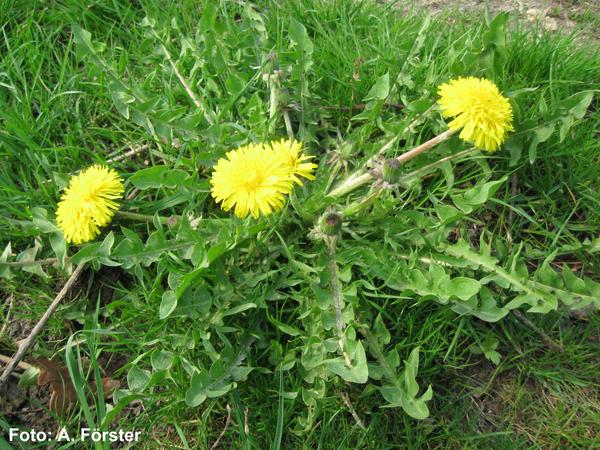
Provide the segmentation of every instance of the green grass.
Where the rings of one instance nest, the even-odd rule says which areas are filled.
[[[392,287],[382,267],[370,266],[363,248],[390,258],[390,267],[401,267],[395,258],[411,238],[416,244],[428,231],[409,211],[435,218],[435,206],[479,182],[510,176],[485,206],[456,226],[455,237],[490,240],[503,264],[523,242],[522,257],[531,272],[556,250],[555,270],[565,263],[578,275],[599,279],[600,255],[598,251],[600,155],[597,93],[584,118],[576,121],[561,143],[556,133],[538,146],[534,163],[529,162],[526,120],[543,126],[561,100],[582,91],[598,89],[600,66],[597,49],[574,43],[573,38],[541,33],[512,22],[501,67],[494,71],[481,60],[471,67],[470,74],[490,76],[505,91],[534,88],[515,97],[517,130],[525,142],[493,154],[475,154],[431,172],[396,196],[387,195],[367,213],[349,221],[338,248],[338,264],[347,288],[358,289],[346,297],[366,324],[380,313],[402,362],[417,345],[422,349],[417,380],[422,391],[430,383],[435,391],[427,420],[413,420],[400,408],[388,409],[375,387],[330,377],[307,431],[299,433],[308,408],[302,397],[314,388],[301,364],[305,336],[320,336],[326,319],[311,311],[328,274],[324,251],[306,235],[323,206],[323,191],[335,166],[339,176],[362,165],[392,134],[404,133],[387,155],[395,156],[445,129],[438,113],[384,106],[374,117],[359,119],[355,104],[362,103],[379,77],[389,72],[392,88],[386,104],[434,104],[437,85],[465,71],[464,66],[483,50],[487,28],[457,15],[450,26],[445,20],[403,15],[389,6],[349,1],[257,1],[252,8],[243,2],[63,1],[53,4],[5,0],[0,9],[0,170],[0,243],[18,253],[33,246],[35,237],[42,234],[37,258],[53,257],[47,234],[31,224],[33,207],[45,207],[51,216],[69,174],[147,143],[150,150],[112,164],[126,178],[126,196],[134,190],[130,176],[146,166],[166,164],[187,171],[197,185],[144,190],[126,205],[128,210],[165,216],[187,213],[216,220],[197,232],[238,244],[234,254],[218,259],[202,281],[189,315],[160,320],[157,313],[170,273],[186,274],[192,269],[180,252],[136,270],[106,267],[87,270],[72,295],[49,321],[31,355],[63,355],[70,336],[82,342],[75,348],[126,386],[132,365],[154,373],[150,387],[140,396],[144,407],[128,405],[110,426],[144,432],[144,448],[210,448],[224,428],[228,404],[233,418],[221,441],[224,448],[600,448],[599,317],[593,309],[574,317],[562,303],[558,311],[528,317],[566,350],[562,354],[546,347],[539,336],[511,314],[495,324],[456,314],[449,307]],[[261,73],[282,68],[293,129],[320,163],[317,181],[297,190],[296,199],[280,216],[266,220],[257,238],[215,206],[206,189],[211,165],[229,149],[246,142],[286,136],[284,121],[279,115],[269,122],[269,89]],[[183,401],[191,376],[184,363],[208,367],[228,346],[245,354],[244,364],[255,369],[232,391],[191,408]],[[36,322],[64,281],[64,272],[52,266],[43,266],[49,277],[13,270],[14,279],[0,279],[2,298],[15,297],[10,323]],[[155,125],[154,132],[119,113],[112,95],[123,92],[154,102],[151,106],[130,105]],[[90,32],[94,42],[107,44],[100,56],[109,70],[102,70],[74,44],[73,24]],[[211,117],[198,112],[159,48],[162,41]],[[465,147],[456,139],[413,161],[406,170],[414,170]],[[290,44],[289,29],[292,18],[304,25],[314,48],[311,55]],[[104,416],[101,409],[83,407],[61,421],[71,430]],[[151,370],[151,352],[172,350],[180,359],[167,374]],[[490,364],[476,349],[488,336],[498,341],[499,365]],[[153,225],[116,219],[112,231],[125,225],[144,237],[157,230]],[[218,314],[246,301],[258,306],[227,318]],[[366,429],[359,428],[341,396],[347,395]],[[214,302],[211,317],[197,306],[207,297]],[[155,20],[156,35],[140,24],[145,16]],[[295,364],[282,372],[275,370],[284,357]],[[205,14],[207,3],[217,4],[214,19]],[[405,128],[417,115],[421,119],[414,131]],[[301,330],[295,336],[277,323]]]

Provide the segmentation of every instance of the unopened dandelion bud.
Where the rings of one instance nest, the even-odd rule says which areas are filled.
[[[331,236],[336,235],[340,231],[341,227],[342,220],[340,215],[336,213],[327,213],[320,219],[320,228],[323,233]]]
[[[355,146],[354,142],[350,141],[348,141],[341,143],[339,147],[340,153],[344,158],[349,158],[353,155],[355,154],[354,148]]]
[[[390,183],[395,183],[398,181],[401,171],[401,164],[398,160],[394,158],[390,158],[385,161],[382,168],[382,177],[385,182]]]

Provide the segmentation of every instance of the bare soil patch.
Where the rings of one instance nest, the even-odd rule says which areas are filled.
[[[458,11],[465,14],[478,13],[484,13],[486,6],[492,16],[501,12],[507,12],[514,17],[518,17],[533,26],[538,25],[549,31],[561,32],[567,34],[577,31],[579,39],[589,39],[600,42],[600,0],[511,0],[507,1],[497,0],[490,0],[486,1],[478,0],[416,0],[407,7],[407,2],[399,1],[393,2],[396,7],[409,11],[413,9],[428,10],[434,14],[445,14],[451,11]]]

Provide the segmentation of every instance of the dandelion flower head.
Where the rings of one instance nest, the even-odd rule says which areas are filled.
[[[502,95],[495,84],[489,80],[472,77],[461,77],[440,86],[438,92],[440,96],[438,103],[441,108],[443,116],[455,118],[449,123],[449,128],[455,130],[461,129],[460,138],[490,152],[496,150],[504,141],[508,132],[513,130],[512,124],[513,116],[512,109],[508,99]]]
[[[114,212],[118,207],[117,200],[121,198],[124,188],[122,181],[116,171],[105,166],[93,165],[77,175],[72,177],[58,204],[56,216],[57,225],[69,243],[80,244],[94,239],[100,232],[100,227],[107,225],[112,219]]]
[[[217,162],[210,181],[212,196],[226,212],[233,208],[235,214],[241,218],[245,218],[249,213],[256,219],[260,214],[267,215],[280,209],[284,203],[285,195],[290,193],[293,186],[289,166],[284,154],[262,144],[251,144],[237,148],[229,152]]]
[[[280,153],[285,157],[290,169],[290,179],[299,185],[303,184],[299,176],[310,180],[316,179],[313,173],[317,166],[317,165],[309,161],[314,157],[305,155],[302,152],[302,145],[300,142],[293,140],[285,140],[283,139],[279,141],[273,141],[269,144],[271,149],[275,152]]]

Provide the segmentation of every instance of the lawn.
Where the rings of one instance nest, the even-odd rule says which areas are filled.
[[[422,10],[403,11],[386,2],[338,0],[253,1],[63,0],[57,2],[2,0],[0,11],[0,206],[0,372],[69,279],[72,285],[0,392],[0,448],[48,448],[48,442],[9,442],[11,428],[58,433],[63,427],[74,440],[51,443],[54,448],[112,448],[113,442],[80,441],[81,429],[140,431],[140,442],[119,444],[131,448],[355,449],[412,448],[600,448],[600,115],[600,54],[595,41],[543,29],[507,14],[474,18],[452,10],[432,17]],[[314,175],[296,184],[277,213],[241,218],[214,200],[210,181],[220,159],[238,146],[294,138],[317,166]],[[449,129],[437,103],[439,85],[466,75],[493,81],[512,105],[513,128],[497,151],[482,151],[455,134],[403,164],[393,176],[378,174],[378,168]],[[57,206],[70,181],[95,163],[114,168],[124,183],[118,212],[91,242],[68,244],[56,221]],[[347,189],[354,173],[366,180]]]

